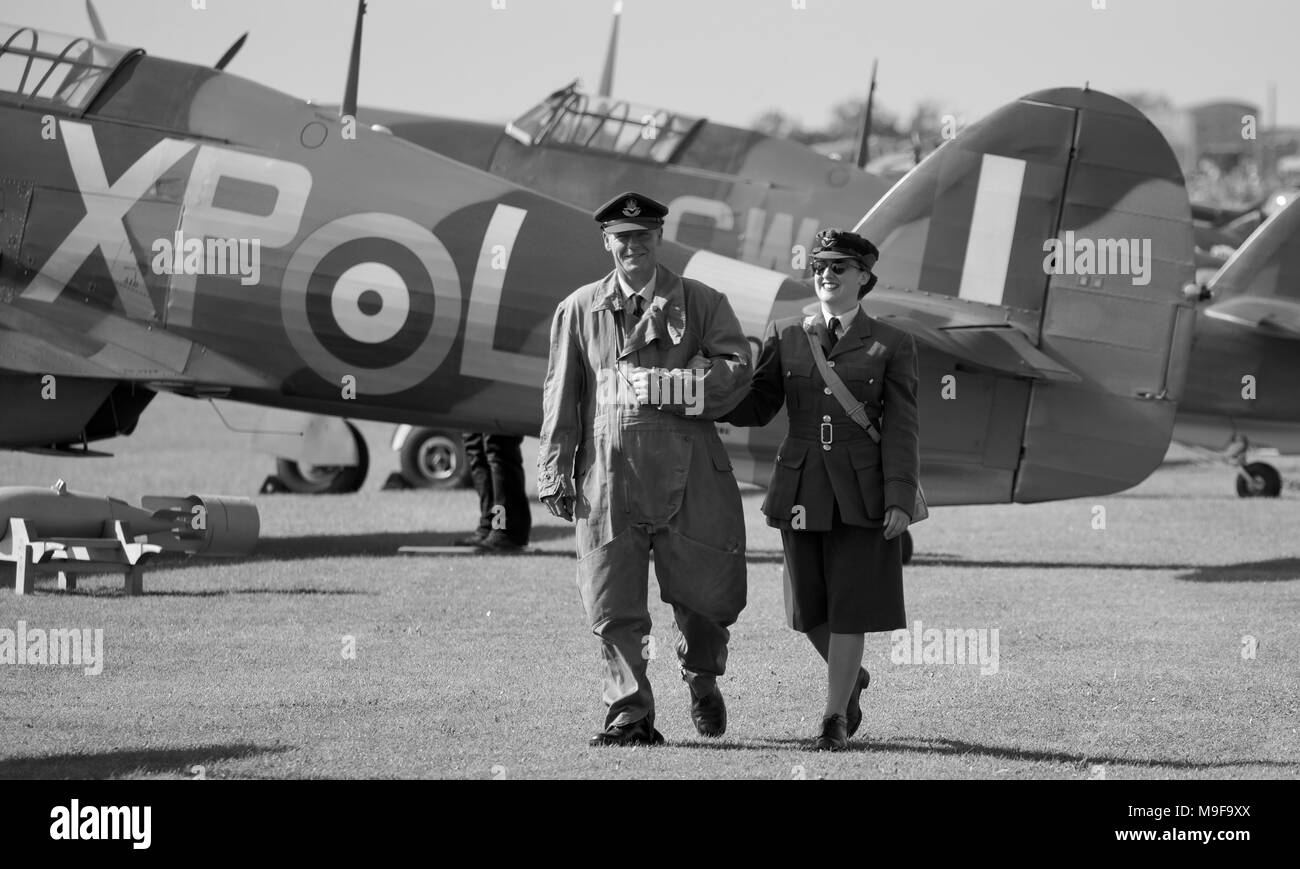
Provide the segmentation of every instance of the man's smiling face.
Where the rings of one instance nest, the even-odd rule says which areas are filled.
[[[657,266],[657,255],[662,239],[662,228],[633,230],[604,234],[604,248],[612,253],[617,270],[631,283],[637,286],[644,285],[653,275]]]

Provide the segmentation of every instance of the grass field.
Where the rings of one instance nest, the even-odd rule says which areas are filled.
[[[908,618],[936,628],[999,629],[999,672],[982,676],[977,665],[891,664],[889,635],[868,636],[864,724],[850,751],[835,755],[809,751],[824,701],[824,667],[804,639],[784,626],[779,535],[762,524],[757,490],[745,492],[750,551],[750,602],[734,629],[730,667],[721,682],[731,718],[727,736],[709,741],[695,735],[673,657],[671,612],[651,593],[658,655],[651,663],[664,749],[589,749],[585,743],[601,722],[597,640],[588,633],[574,581],[571,530],[535,509],[535,554],[410,557],[395,554],[401,544],[444,544],[475,524],[474,493],[382,492],[377,488],[397,462],[386,446],[388,426],[365,425],[374,461],[367,487],[355,496],[259,496],[263,538],[255,557],[234,562],[167,560],[146,574],[144,598],[122,597],[120,577],[84,577],[77,593],[58,593],[47,580],[28,598],[0,586],[0,627],[103,628],[106,664],[100,676],[86,676],[76,667],[0,665],[0,778],[57,777],[849,778],[1300,778],[1300,498],[1291,487],[1277,500],[1240,500],[1227,468],[1170,464],[1127,494],[1041,505],[939,508],[914,533],[917,556],[906,573]],[[48,484],[63,476],[73,489],[135,499],[141,494],[254,493],[271,466],[197,402],[163,396],[146,412],[137,435],[110,443],[116,459],[68,460],[0,452],[0,484]],[[1300,479],[1300,461],[1279,460],[1285,479]],[[1092,528],[1097,505],[1106,507],[1106,528]],[[345,637],[355,640],[355,658],[344,657]]]

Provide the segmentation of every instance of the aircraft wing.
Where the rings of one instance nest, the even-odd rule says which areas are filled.
[[[1273,336],[1300,339],[1300,197],[1289,201],[1271,215],[1240,247],[1208,285],[1215,301],[1203,310],[1205,316],[1257,329],[1262,333]]]
[[[277,388],[267,377],[208,348],[176,334],[78,301],[61,299],[54,305],[31,306],[19,300],[0,307],[0,368],[22,374],[104,380],[139,384],[176,391],[228,391],[233,387],[256,389]]]
[[[1258,329],[1270,335],[1300,340],[1300,301],[1278,297],[1236,296],[1209,306],[1202,312],[1206,316]]]
[[[885,320],[912,334],[917,341],[951,356],[967,368],[1035,380],[1076,383],[1082,380],[1077,373],[1039,350],[1019,328],[989,314],[988,310],[980,310],[945,299],[928,298],[922,295],[883,289],[869,294],[865,306],[872,316]]]

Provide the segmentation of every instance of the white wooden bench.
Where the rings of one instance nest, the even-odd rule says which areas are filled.
[[[155,543],[137,543],[128,534],[125,524],[119,520],[105,521],[102,537],[43,537],[31,521],[10,517],[8,533],[0,541],[0,560],[15,564],[15,594],[22,595],[32,591],[35,577],[39,574],[57,573],[58,589],[65,590],[76,589],[76,575],[82,573],[124,572],[124,591],[129,595],[138,595],[143,593],[143,571],[148,560],[163,549]]]

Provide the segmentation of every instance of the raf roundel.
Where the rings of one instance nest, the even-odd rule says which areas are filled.
[[[374,395],[394,394],[416,387],[442,364],[455,338],[463,307],[459,274],[447,249],[432,233],[410,220],[391,214],[372,212],[345,216],[321,226],[301,243],[287,265],[282,285],[281,314],[289,340],[306,363],[327,382],[337,383],[348,374],[357,378],[361,391]]]
[[[379,344],[395,337],[406,322],[411,312],[410,290],[400,273],[384,263],[368,261],[350,267],[337,278],[331,297],[331,312],[340,329],[351,339],[366,344]]]

